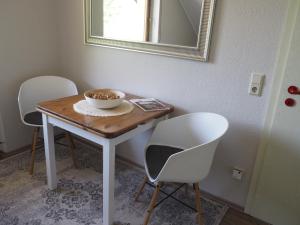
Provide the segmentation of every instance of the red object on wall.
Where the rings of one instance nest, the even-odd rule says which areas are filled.
[[[290,86],[288,89],[288,92],[291,93],[289,94],[300,95],[300,89],[299,91],[298,87],[294,86]]]
[[[292,107],[296,105],[296,101],[295,100],[291,98],[287,98],[285,101],[285,105],[289,107]]]

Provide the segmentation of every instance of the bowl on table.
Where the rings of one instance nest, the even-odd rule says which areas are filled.
[[[109,89],[98,89],[96,90],[90,90],[85,92],[84,94],[85,98],[89,105],[94,106],[92,107],[103,109],[107,109],[114,108],[118,106],[122,103],[124,98],[125,98],[125,94],[123,92],[115,90]]]

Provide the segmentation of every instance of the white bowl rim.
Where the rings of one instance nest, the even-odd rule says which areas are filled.
[[[123,92],[119,90],[108,88],[103,88],[99,89],[95,89],[89,90],[84,92],[84,97],[87,98],[98,101],[111,101],[123,99],[126,97],[126,94]],[[120,98],[116,99],[98,99],[92,98],[86,95],[88,94],[88,93],[96,91],[100,91],[102,90],[108,90],[112,92],[114,92],[119,95]]]

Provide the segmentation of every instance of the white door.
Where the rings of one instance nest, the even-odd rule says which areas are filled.
[[[300,95],[289,94],[288,89],[290,85],[298,86],[300,91],[300,0],[292,0],[290,4],[285,35],[286,36],[282,44],[281,55],[279,62],[277,82],[275,86],[278,90],[274,90],[272,99],[275,103],[269,111],[268,115],[270,123],[269,135],[266,139],[265,151],[261,157],[262,163],[256,167],[256,183],[252,189],[253,193],[250,200],[247,211],[252,215],[268,222],[274,225],[300,225]],[[296,104],[292,107],[286,106],[285,101],[288,97],[295,100]]]

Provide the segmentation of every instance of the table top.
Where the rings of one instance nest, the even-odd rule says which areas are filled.
[[[77,127],[87,130],[91,132],[107,138],[113,138],[125,133],[135,128],[139,125],[144,124],[152,120],[166,115],[172,112],[175,109],[170,105],[166,104],[169,108],[165,110],[156,111],[150,112],[146,112],[134,105],[134,108],[132,112],[121,116],[105,117],[96,117],[83,115],[78,113],[73,110],[73,105],[79,101],[84,99],[84,95],[73,96],[49,101],[38,103],[37,110],[42,113],[46,114],[51,117],[54,117]],[[126,94],[126,100],[141,98],[141,97],[129,94]]]

